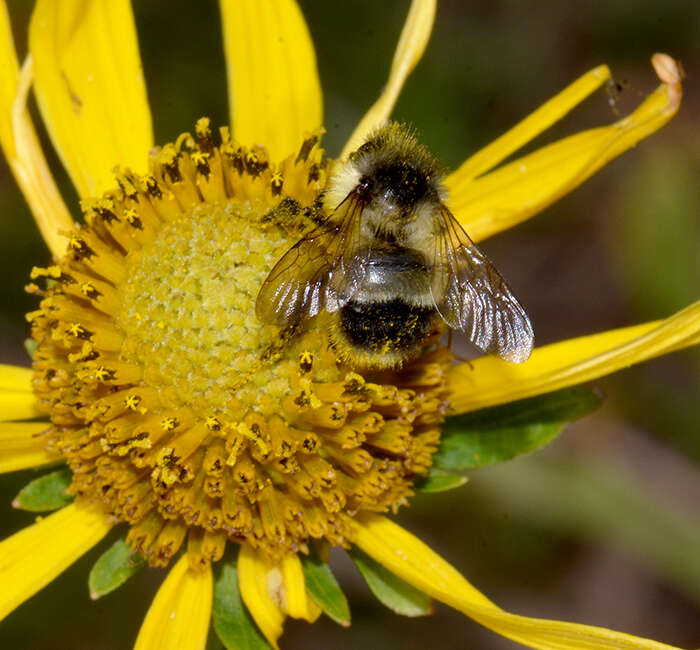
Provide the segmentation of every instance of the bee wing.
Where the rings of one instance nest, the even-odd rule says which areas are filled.
[[[529,318],[501,275],[471,240],[445,205],[435,215],[435,246],[434,265],[431,275],[431,289],[437,310],[445,322],[452,328],[460,331],[477,347],[483,351],[495,353],[506,361],[519,363],[528,359],[532,350],[534,339],[533,331]]]
[[[358,245],[363,203],[357,195],[350,194],[330,220],[314,229],[288,250],[269,273],[258,294],[256,301],[256,314],[260,320],[282,326],[295,325],[304,319],[314,317],[322,310],[333,312],[343,307],[357,290],[360,280],[353,268],[358,267],[349,263]]]

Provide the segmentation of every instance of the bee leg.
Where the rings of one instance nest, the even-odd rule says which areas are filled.
[[[281,330],[279,334],[278,339],[264,348],[259,357],[258,368],[271,363],[277,361],[286,347],[287,347],[298,331],[298,325],[295,323]]]

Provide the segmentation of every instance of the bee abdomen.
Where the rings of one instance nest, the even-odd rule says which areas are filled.
[[[410,304],[398,298],[389,301],[381,302],[362,302],[350,300],[340,311],[339,328],[345,344],[354,349],[355,353],[364,352],[373,357],[373,365],[380,367],[388,367],[413,356],[418,353],[424,341],[434,330],[436,321],[436,310],[432,307],[424,307]]]

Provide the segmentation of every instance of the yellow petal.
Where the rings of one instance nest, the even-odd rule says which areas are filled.
[[[118,165],[142,174],[147,171],[148,153],[153,143],[150,115],[130,0],[111,0],[107,2],[91,2],[87,0],[38,0],[30,23],[29,46],[35,65],[35,91],[41,112],[52,140],[81,197],[98,195],[116,184],[111,169]]]
[[[423,55],[432,31],[436,9],[436,0],[413,0],[396,49],[388,81],[379,98],[364,116],[345,145],[341,157],[342,159],[360,146],[371,131],[383,125],[389,118],[403,86],[407,78]]]
[[[5,0],[0,0],[0,144],[15,178],[28,203],[44,239],[54,255],[63,254],[66,240],[57,233],[62,230],[69,230],[72,226],[72,220],[58,191],[43,154],[26,107],[26,100],[32,77],[32,64],[30,58],[20,74]]]
[[[32,392],[31,382],[34,373],[32,369],[23,367],[5,364],[0,364],[0,390],[9,391],[13,391]]]
[[[514,127],[466,160],[457,170],[450,175],[448,182],[451,187],[456,188],[489,170],[563,117],[611,77],[610,69],[605,65],[601,65],[588,72],[575,81],[558,94],[546,102]]]
[[[8,423],[0,423],[0,473],[10,472],[28,468],[37,467],[61,458],[58,454],[46,451],[46,439],[44,434],[51,424],[47,422],[26,422]]]
[[[29,419],[44,415],[38,408],[36,397],[31,391],[9,391],[0,389],[0,422]]]
[[[112,522],[99,507],[76,504],[72,504],[44,518],[38,518],[37,522],[0,542],[0,620],[50,582],[103,538],[111,528]]]
[[[32,369],[10,365],[0,364],[0,422],[34,418],[43,414],[38,410],[37,401],[32,389],[32,382],[33,373]]]
[[[268,148],[272,160],[280,160],[297,150],[305,135],[319,128],[322,123],[322,97],[313,44],[301,11],[294,0],[220,0],[227,71],[230,114],[235,139],[245,145],[261,144]]]
[[[491,356],[486,356],[452,368],[448,377],[451,409],[456,414],[545,393],[598,378],[634,364],[686,347],[700,343],[700,300],[667,319],[568,340],[535,349],[527,362],[519,365],[509,364]]]
[[[274,648],[278,648],[277,641],[282,634],[284,618],[284,614],[280,608],[283,579],[280,569],[270,562],[262,553],[258,554],[249,544],[243,544],[239,552],[237,564],[241,596],[252,617],[267,640]]]
[[[282,560],[281,567],[284,587],[283,608],[288,615],[294,618],[301,618],[313,623],[320,616],[321,610],[317,604],[309,597],[306,591],[305,582],[301,562],[297,554],[286,554]]]
[[[669,56],[656,54],[652,61],[663,83],[629,116],[609,126],[584,131],[542,148],[474,180],[474,174],[490,167],[533,137],[570,109],[577,98],[582,98],[595,87],[597,71],[602,70],[600,79],[604,81],[606,68],[598,68],[577,82],[573,89],[568,89],[534,114],[465,164],[445,180],[450,196],[448,205],[473,239],[478,241],[527,219],[582,183],[605,164],[666,124],[678,110],[681,97],[680,69]]]
[[[387,518],[374,514],[363,514],[356,519],[346,518],[351,527],[351,541],[399,577],[420,590],[462,612],[495,632],[529,647],[556,650],[608,649],[613,650],[668,650],[671,646],[602,628],[566,622],[531,618],[511,614],[502,610],[471,585],[458,571],[417,538]]]
[[[0,73],[2,81],[0,85],[0,141],[7,157],[14,155],[14,137],[12,132],[11,111],[15,96],[18,83],[18,63],[6,3],[2,0],[0,4]]]
[[[177,562],[170,570],[167,577],[160,587],[147,613],[138,635],[134,650],[204,650],[209,629],[213,594],[213,583],[211,566],[196,570],[191,568],[186,554],[183,554]]]

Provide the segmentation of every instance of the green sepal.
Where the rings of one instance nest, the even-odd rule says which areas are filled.
[[[437,469],[431,469],[428,475],[417,480],[414,484],[416,491],[424,493],[434,493],[452,490],[462,486],[468,482],[468,478],[459,474],[450,473]]]
[[[70,470],[64,468],[50,473],[33,480],[20,491],[12,502],[13,507],[34,512],[39,512],[55,510],[65,506],[72,502],[72,496],[66,494],[66,489],[70,486],[72,474]]]
[[[244,605],[239,592],[236,560],[222,562],[220,572],[214,583],[214,598],[212,614],[214,630],[222,644],[229,650],[269,650],[270,647]]]
[[[538,396],[449,418],[445,423],[439,449],[433,457],[435,467],[448,470],[464,470],[509,460],[519,455],[533,451],[547,444],[559,434],[567,423],[583,417],[600,406],[602,399],[598,392],[588,387],[577,386]]]
[[[387,607],[398,614],[410,617],[416,617],[430,615],[434,612],[430,597],[399,578],[373,559],[360,550],[354,548],[348,553],[356,565],[373,594]]]
[[[90,571],[88,583],[91,598],[95,600],[113,591],[119,587],[144,566],[145,560],[141,554],[129,547],[123,539],[119,539],[106,551],[100,556]]]
[[[347,600],[343,592],[328,565],[316,556],[306,556],[300,555],[307,591],[311,597],[331,619],[345,627],[350,626],[350,612]]]

